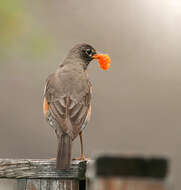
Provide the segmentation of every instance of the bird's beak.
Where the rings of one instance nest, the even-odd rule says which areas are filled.
[[[103,70],[105,70],[109,69],[111,60],[109,56],[106,54],[97,54],[99,53],[95,54],[91,57],[94,59],[97,59],[100,66]]]

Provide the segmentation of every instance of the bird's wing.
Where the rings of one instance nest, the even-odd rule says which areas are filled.
[[[53,88],[50,86],[48,80],[47,82],[44,95],[44,113],[48,111],[49,114],[46,113],[47,117],[50,116],[54,118],[58,124],[59,129],[56,129],[56,131],[65,132],[63,133],[69,134],[72,138],[72,139],[76,138],[76,137],[85,126],[89,119],[90,115],[90,109],[91,91],[91,87],[90,83],[88,83],[89,89],[89,91],[85,93],[82,97],[79,97],[79,101],[76,100],[69,96],[64,96],[60,94],[60,96],[57,96],[57,94]]]

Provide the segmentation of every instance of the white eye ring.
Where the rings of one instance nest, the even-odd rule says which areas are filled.
[[[86,52],[89,56],[92,55],[92,50],[90,49],[86,49]]]

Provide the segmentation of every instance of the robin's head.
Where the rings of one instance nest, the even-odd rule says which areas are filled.
[[[100,66],[102,69],[107,70],[109,66],[110,60],[109,56],[105,54],[97,54],[95,49],[90,45],[85,43],[81,43],[83,44],[78,44],[71,49],[68,56],[71,57],[77,58],[82,60],[82,62],[84,69],[87,69],[87,67],[92,60],[94,59],[98,59]]]
[[[78,44],[73,47],[70,51],[69,56],[79,58],[81,58],[84,62],[89,63],[93,58],[92,56],[96,54],[96,50],[90,45],[85,43],[81,43],[83,44]]]

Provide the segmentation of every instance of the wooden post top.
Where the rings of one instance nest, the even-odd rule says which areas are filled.
[[[135,156],[129,157],[131,156],[115,156],[105,155],[97,158],[95,162],[95,171],[97,176],[108,177],[112,176],[123,177],[133,177],[150,178],[164,180],[162,179],[166,178],[169,172],[169,162],[166,158],[152,157]]]
[[[47,179],[45,178],[54,179],[75,179],[80,180],[85,178],[85,174],[87,162],[85,161],[72,161],[72,165],[70,169],[62,170],[56,170],[55,165],[55,160],[45,159],[0,159],[0,178],[30,178],[34,179],[41,178]]]
[[[152,157],[147,157],[134,155],[130,156],[122,155],[103,155],[98,157],[95,161],[89,168],[87,174],[87,178],[88,176],[90,182],[89,185],[89,190],[132,190],[130,189],[139,190],[168,190],[170,183],[168,183],[167,179],[169,172],[169,162],[166,158]]]

